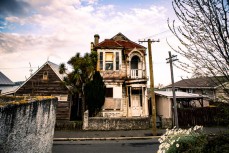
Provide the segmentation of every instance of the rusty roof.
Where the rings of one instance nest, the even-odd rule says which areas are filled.
[[[103,41],[99,43],[94,47],[97,48],[117,48],[132,49],[136,48],[145,50],[146,49],[145,47],[134,42],[130,40],[125,36],[121,33],[116,34],[114,37],[113,37],[110,39],[106,39]]]

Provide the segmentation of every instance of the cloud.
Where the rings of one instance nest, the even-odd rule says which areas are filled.
[[[17,25],[14,31],[6,33],[0,33],[0,53],[5,57],[9,57],[13,61],[20,61],[21,65],[26,64],[30,62],[34,65],[41,65],[49,56],[49,59],[58,64],[62,62],[66,62],[70,57],[74,56],[76,52],[82,52],[82,54],[90,51],[90,42],[93,41],[93,34],[100,34],[100,41],[112,37],[119,32],[121,32],[132,40],[137,42],[138,39],[144,38],[168,29],[166,19],[170,14],[166,8],[153,5],[146,8],[141,8],[137,7],[123,10],[119,10],[115,5],[105,5],[96,0],[76,1],[78,0],[47,0],[47,1],[31,0],[23,1],[29,6],[28,7],[35,8],[35,12],[27,16],[19,16],[12,14],[5,18],[8,23]],[[164,61],[167,56],[167,49],[165,54],[161,54],[159,46],[166,50],[165,45],[160,45],[152,44],[155,46],[152,48],[159,51],[153,54],[157,61]],[[17,32],[26,26],[30,26],[32,30],[23,33]],[[4,60],[0,60],[0,66],[5,65]],[[16,76],[24,79],[23,73]],[[12,79],[15,80],[22,80],[20,79]]]
[[[131,38],[132,36],[134,40],[136,40],[146,35],[150,32],[155,33],[160,29],[162,25],[157,24],[159,20],[166,19],[165,17],[166,9],[162,7],[151,6],[150,8],[146,9],[134,8],[123,12],[116,10],[114,6],[110,5],[103,5],[98,7],[95,5],[89,5],[83,6],[79,5],[76,9],[73,5],[73,2],[64,5],[57,1],[53,1],[48,5],[41,6],[36,9],[42,12],[26,17],[19,17],[11,16],[6,18],[7,22],[16,23],[22,25],[35,25],[41,29],[36,29],[36,31],[40,31],[43,33],[31,36],[31,34],[27,35],[23,34],[2,34],[1,37],[5,37],[1,44],[1,51],[7,53],[15,52],[20,51],[22,47],[26,50],[25,48],[40,48],[40,46],[43,46],[45,50],[49,50],[51,47],[53,51],[56,48],[72,46],[75,47],[90,44],[90,41],[93,41],[93,35],[96,33],[100,34],[102,37],[107,38],[111,37],[117,33],[122,32]],[[87,48],[88,52],[89,50],[88,46]]]
[[[29,13],[30,8],[31,8],[30,4],[24,1],[20,0],[1,0],[0,3],[0,17],[2,17],[12,15],[19,16],[23,16]]]

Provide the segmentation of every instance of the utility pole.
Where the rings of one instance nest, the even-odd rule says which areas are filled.
[[[173,119],[174,117],[173,122],[173,126],[175,121],[175,124],[176,128],[179,128],[178,119],[177,109],[177,105],[175,91],[174,82],[173,67],[173,62],[178,60],[177,57],[177,55],[171,55],[171,53],[169,50],[169,58],[166,59],[168,64],[169,62],[170,64],[171,78],[172,84],[173,100],[173,107],[174,111],[172,112],[174,112]]]
[[[150,93],[151,97],[152,111],[152,133],[155,137],[157,135],[156,120],[156,105],[155,100],[154,87],[154,83],[153,68],[152,54],[151,47],[151,43],[154,42],[159,42],[159,40],[155,41],[155,40],[148,39],[148,41],[144,40],[145,41],[138,41],[141,42],[148,42],[148,47],[149,57],[149,61],[150,77]]]

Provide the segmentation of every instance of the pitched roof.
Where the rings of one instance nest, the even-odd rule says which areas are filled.
[[[49,61],[48,61],[45,63],[34,73],[22,84],[14,91],[16,92],[25,84],[35,75],[46,65],[48,64],[58,77],[62,82],[65,76],[65,74],[60,74],[59,71],[59,65],[56,64]],[[69,89],[69,88],[67,85],[66,87]]]
[[[198,78],[184,79],[174,83],[174,86],[177,88],[215,88],[219,86],[224,83],[229,81],[226,77],[220,76],[216,77],[202,77]],[[172,86],[173,85],[169,85],[164,88],[171,88]]]
[[[1,94],[0,92],[0,94],[3,95],[8,95],[13,93],[17,90],[15,89],[18,89],[19,86],[17,85],[13,86],[4,86],[0,87]]]
[[[47,61],[44,65],[47,63],[48,65],[49,63],[49,65],[59,78],[63,81],[63,80],[65,76],[65,74],[60,74],[59,71],[59,65],[56,64],[49,61]]]
[[[14,82],[13,82],[0,71],[0,85],[14,85]]]
[[[113,37],[110,39],[106,39],[103,41],[99,43],[94,47],[97,48],[119,48],[132,49],[136,48],[141,49],[146,49],[145,47],[134,42],[130,40],[125,36],[121,33],[116,34],[114,37]]]

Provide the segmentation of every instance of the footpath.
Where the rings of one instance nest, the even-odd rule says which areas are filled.
[[[77,141],[96,140],[120,140],[147,139],[158,138],[165,133],[166,129],[157,129],[157,136],[153,136],[152,133],[152,129],[148,129],[146,130],[126,130],[106,131],[85,131],[81,130],[71,131],[55,131],[54,136],[54,141]],[[229,131],[229,129],[226,127],[204,127],[203,130],[205,133],[210,134],[216,134],[222,132]]]

